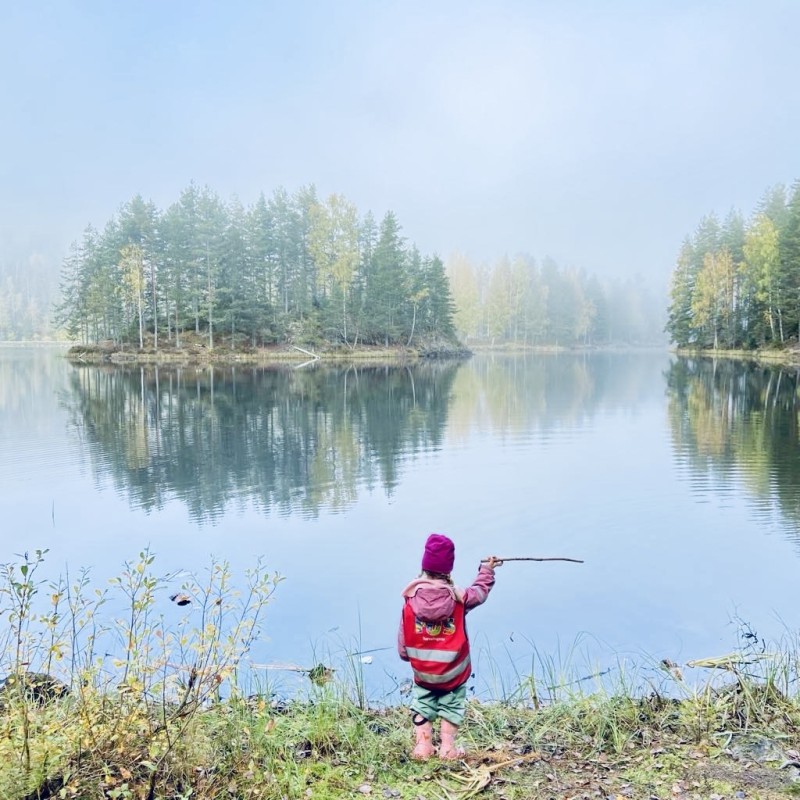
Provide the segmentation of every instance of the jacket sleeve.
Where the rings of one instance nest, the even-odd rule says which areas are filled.
[[[485,602],[495,582],[494,570],[485,564],[481,564],[476,578],[472,585],[464,591],[464,601],[465,610],[468,611]]]
[[[409,659],[407,652],[405,643],[403,619],[403,613],[401,612],[400,621],[397,638],[397,648],[399,657],[404,661],[408,661]]]

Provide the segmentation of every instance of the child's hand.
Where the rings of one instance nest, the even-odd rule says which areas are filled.
[[[497,567],[502,566],[503,561],[494,556],[490,556],[482,560],[491,570]]]

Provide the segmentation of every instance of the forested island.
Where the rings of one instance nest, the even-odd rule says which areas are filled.
[[[673,342],[680,348],[751,351],[772,348],[785,351],[797,345],[800,328],[800,180],[788,191],[784,185],[773,186],[765,192],[752,216],[747,220],[733,209],[722,223],[713,213],[703,218],[694,233],[683,241],[672,278],[671,296],[667,328]]]
[[[211,350],[222,344],[236,351],[286,342],[356,348],[360,345],[411,346],[422,343],[444,350],[458,347],[452,320],[453,309],[443,262],[438,256],[427,257],[405,243],[397,217],[389,211],[378,224],[370,213],[360,220],[355,206],[338,194],[321,201],[312,186],[290,195],[282,188],[245,209],[237,200],[225,204],[210,188],[190,185],[165,212],[138,196],[124,204],[100,232],[89,226],[65,262],[58,320],[71,337],[85,344],[107,342],[113,347],[180,348],[189,335]]]

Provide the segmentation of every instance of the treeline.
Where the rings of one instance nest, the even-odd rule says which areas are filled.
[[[43,253],[33,252],[23,258],[8,257],[0,260],[0,341],[29,341],[55,338],[52,328],[51,319],[56,287],[52,267],[57,265],[57,259],[54,263]]]
[[[767,346],[781,346],[798,339],[800,328],[800,182],[796,182],[790,193],[783,184],[767,189],[750,219],[745,220],[740,212],[733,209],[722,224],[713,213],[702,219],[693,235],[684,239],[673,274],[667,330],[676,345],[704,348],[757,348]]]
[[[614,344],[645,345],[664,343],[664,299],[647,288],[641,280],[605,281],[574,268],[562,269],[549,257],[540,264],[527,255],[501,259],[492,265],[477,264],[460,254],[448,260],[447,271],[456,308],[455,323],[458,334],[467,342],[510,343],[521,345],[593,346]]]
[[[209,349],[223,341],[231,347],[258,346],[284,341],[310,343],[412,345],[422,339],[454,340],[451,299],[443,263],[437,256],[427,257],[405,241],[395,214],[388,211],[378,224],[370,212],[360,218],[355,206],[338,194],[321,201],[312,186],[291,194],[280,188],[246,208],[236,199],[225,203],[210,188],[191,185],[164,212],[138,195],[123,205],[101,232],[89,226],[65,260],[57,318],[72,337],[87,343],[108,340],[118,344],[158,347],[166,342],[179,347],[187,332],[204,338]]]

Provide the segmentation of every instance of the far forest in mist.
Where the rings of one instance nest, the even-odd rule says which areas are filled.
[[[255,347],[273,344],[417,346],[453,343],[582,346],[657,344],[663,342],[664,301],[639,280],[605,281],[576,268],[562,269],[549,257],[540,263],[525,255],[486,264],[455,254],[444,264],[438,255],[426,256],[404,237],[397,216],[389,210],[378,223],[370,211],[362,216],[341,194],[320,201],[313,186],[290,193],[281,187],[247,207],[235,199],[224,203],[212,189],[191,184],[165,212],[137,194],[100,229],[89,225],[63,261],[60,279],[60,301],[54,304],[56,276],[49,281],[41,268],[35,274],[20,262],[0,262],[0,341],[36,340],[60,335],[84,343],[111,342],[119,346],[180,346],[188,334],[210,347]]]
[[[58,296],[58,269],[59,257],[51,253],[49,247],[33,245],[24,248],[24,255],[17,252],[10,254],[11,248],[4,248],[0,253],[0,341],[32,341],[51,340],[57,335],[54,329],[53,306]]]
[[[455,323],[458,334],[467,343],[578,347],[583,346],[649,346],[666,344],[664,332],[665,298],[649,289],[640,278],[602,281],[597,277],[577,268],[561,269],[553,259],[545,257],[540,265],[530,256],[505,257],[490,265],[476,263],[462,255],[454,255],[448,260],[447,270],[456,309]]]
[[[763,347],[784,347],[800,338],[800,180],[789,193],[784,185],[774,186],[765,192],[752,216],[746,221],[738,210],[731,211],[722,223],[713,212],[702,219],[694,233],[683,242],[672,277],[668,332],[677,346],[710,349],[751,349]]]

